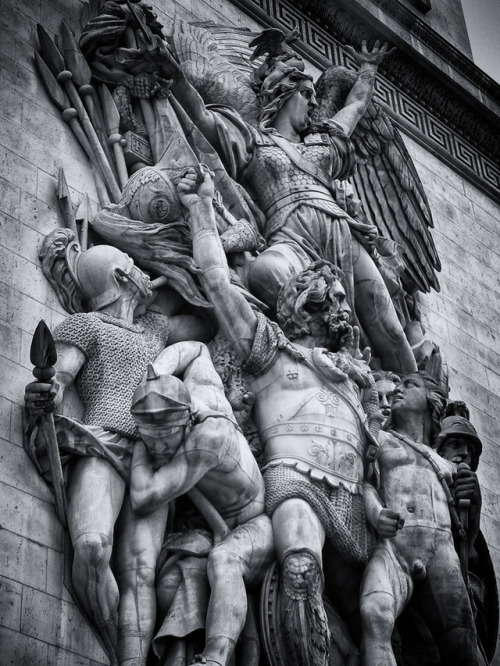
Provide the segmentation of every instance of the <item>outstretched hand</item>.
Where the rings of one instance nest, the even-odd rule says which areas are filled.
[[[361,352],[359,344],[360,344],[360,328],[356,325],[352,327],[352,334],[350,339],[349,350],[350,353],[355,360],[362,361],[369,365],[371,358],[371,351],[370,347],[365,347],[363,351]]]
[[[214,183],[210,171],[202,166],[201,174],[203,179],[200,185],[200,175],[194,167],[187,168],[177,186],[179,197],[183,205],[189,209],[205,200],[212,200],[215,192]]]
[[[380,43],[377,39],[371,51],[368,50],[366,40],[363,40],[361,46],[361,51],[356,51],[352,46],[348,45],[344,48],[355,60],[360,65],[365,63],[377,67],[385,56],[390,54],[396,50],[393,46],[390,50],[387,42],[383,43],[380,47]]]

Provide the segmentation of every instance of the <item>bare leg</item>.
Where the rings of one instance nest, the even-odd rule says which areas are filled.
[[[247,596],[245,584],[255,584],[259,582],[272,562],[274,554],[271,523],[267,516],[261,515],[232,531],[222,542],[211,550],[208,565],[208,574],[211,587],[211,594],[207,616],[206,645],[203,655],[207,660],[207,664],[219,664],[226,665],[234,651],[235,646],[245,624],[247,613]]]
[[[461,575],[459,561],[451,540],[447,542],[437,534],[434,539],[437,543],[434,556],[427,566],[427,580],[416,590],[415,595],[418,606],[435,640],[440,653],[442,664],[446,666],[477,666],[477,638],[475,625],[467,591]]]
[[[73,574],[73,584],[80,603],[93,621],[103,640],[110,657],[112,665],[116,663],[117,633],[117,615],[119,596],[117,585],[109,565],[112,552],[114,525],[122,504],[126,484],[108,462],[97,458],[83,458],[75,462],[70,481],[68,493],[68,517],[69,529],[74,551]]]
[[[406,601],[410,598],[413,587],[411,579],[403,574],[401,568],[397,568],[387,548],[379,544],[365,570],[361,588],[360,603],[362,626],[362,635],[361,652],[363,666],[397,666],[391,643],[391,639],[395,621],[404,607]]]
[[[380,273],[366,250],[354,237],[352,244],[355,296],[355,309],[361,325],[368,336],[374,352],[381,359],[383,368],[398,373],[408,374],[416,371],[417,367],[413,353],[399,321],[387,288]]]
[[[280,585],[281,611],[281,622],[284,644],[287,651],[288,661],[298,666],[329,665],[330,634],[327,615],[323,605],[322,596],[324,584],[322,568],[322,549],[325,538],[324,530],[317,515],[303,499],[289,499],[279,505],[272,516],[272,522],[278,558],[281,566]]]
[[[168,515],[168,504],[161,506],[153,513],[146,516],[137,516],[132,510],[127,495],[119,521],[119,536],[116,549],[116,575],[120,592],[118,649],[120,666],[145,666],[149,649],[153,638],[156,615],[155,570],[163,539]]]

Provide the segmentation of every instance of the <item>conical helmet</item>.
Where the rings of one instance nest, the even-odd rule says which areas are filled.
[[[190,420],[190,414],[191,400],[190,395],[183,382],[177,377],[170,375],[160,375],[156,373],[153,367],[149,364],[146,378],[139,385],[134,394],[132,402],[131,413],[139,428],[148,428],[146,429],[187,425]]]

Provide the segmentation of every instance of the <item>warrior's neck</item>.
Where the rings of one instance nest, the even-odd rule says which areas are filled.
[[[301,137],[299,133],[293,126],[289,118],[285,116],[286,117],[279,117],[274,120],[273,126],[279,134],[293,143],[301,143]]]
[[[127,324],[132,324],[134,320],[134,313],[137,307],[137,300],[134,298],[122,298],[117,301],[107,306],[101,310],[102,313],[114,318],[122,321]]]
[[[415,442],[428,444],[428,429],[426,419],[426,415],[421,413],[407,413],[404,415],[398,416],[393,418],[392,425],[392,429]]]

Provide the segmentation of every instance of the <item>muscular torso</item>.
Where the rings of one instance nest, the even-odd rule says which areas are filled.
[[[198,386],[190,389],[195,424],[187,436],[177,455],[185,455],[189,465],[191,457],[190,452],[194,451],[196,457],[200,456],[208,461],[210,468],[196,485],[214,505],[224,518],[231,529],[264,512],[264,483],[256,461],[243,435],[238,429],[229,404],[223,395],[211,386]]]
[[[424,456],[390,433],[381,433],[382,440],[379,457],[380,475],[380,497],[385,506],[400,514],[407,527],[411,524],[451,530],[451,524],[447,498],[443,487],[432,465]],[[453,465],[439,456],[426,445],[418,445],[431,455],[447,481],[451,481]]]

